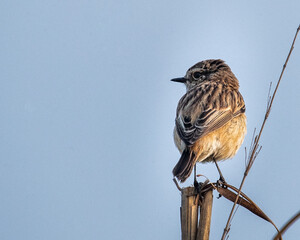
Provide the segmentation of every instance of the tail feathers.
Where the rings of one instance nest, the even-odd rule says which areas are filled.
[[[183,182],[190,176],[196,161],[195,156],[195,154],[188,148],[186,148],[183,152],[181,156],[181,157],[176,165],[173,170],[173,175],[181,182]]]

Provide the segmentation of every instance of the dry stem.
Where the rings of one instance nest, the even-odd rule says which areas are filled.
[[[229,231],[230,224],[232,220],[233,214],[243,186],[246,178],[253,164],[255,159],[261,148],[260,146],[259,148],[259,141],[263,130],[267,119],[269,116],[274,99],[278,88],[282,78],[284,72],[288,62],[291,54],[294,48],[294,44],[300,29],[300,24],[298,28],[295,35],[288,55],[282,70],[278,81],[275,89],[272,95],[271,99],[269,99],[267,106],[267,108],[262,125],[260,129],[259,134],[255,136],[254,141],[251,147],[250,148],[249,160],[242,180],[239,188],[237,196],[232,208],[225,228],[221,239],[224,240],[226,237]]]

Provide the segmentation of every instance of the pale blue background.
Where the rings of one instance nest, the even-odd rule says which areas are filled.
[[[180,222],[179,217],[180,195],[173,183],[171,171],[180,156],[173,143],[172,135],[176,104],[185,91],[184,86],[170,82],[170,78],[183,76],[188,68],[198,61],[210,58],[222,58],[228,63],[240,81],[240,90],[245,99],[248,119],[248,134],[242,147],[234,159],[220,164],[227,181],[238,187],[244,171],[244,147],[249,147],[253,130],[262,123],[270,80],[276,83],[300,20],[300,0],[282,1],[220,1],[151,1],[137,0],[121,1],[31,0],[25,1],[1,0],[0,5],[0,110],[0,240],[105,239],[113,240],[124,239],[180,239]],[[263,148],[251,171],[243,189],[267,214],[279,227],[298,211],[300,206],[299,143],[300,39],[298,39],[261,140]],[[273,226],[240,207],[231,226],[230,239],[270,239],[275,233]],[[211,239],[220,239],[232,204],[223,198],[217,199],[215,194],[212,220]],[[214,164],[199,165],[198,170],[213,182],[218,176]],[[299,221],[285,234],[285,239],[298,239],[300,232]],[[184,186],[191,184],[190,179]]]

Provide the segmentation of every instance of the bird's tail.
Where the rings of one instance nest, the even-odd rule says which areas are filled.
[[[173,170],[173,175],[181,182],[183,182],[190,176],[194,166],[196,162],[196,158],[194,152],[192,151],[188,148],[186,148],[183,152],[181,156],[181,157],[176,165]]]

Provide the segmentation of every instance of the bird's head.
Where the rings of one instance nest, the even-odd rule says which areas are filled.
[[[204,82],[209,81],[223,81],[227,84],[232,86],[234,88],[238,89],[239,85],[238,81],[232,72],[230,68],[223,60],[219,59],[208,59],[210,60],[205,60],[197,63],[188,69],[184,77],[171,79],[171,81],[185,83],[187,90],[188,90]]]

